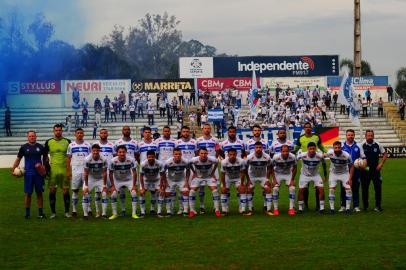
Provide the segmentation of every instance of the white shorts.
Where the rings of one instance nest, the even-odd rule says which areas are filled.
[[[312,176],[308,176],[300,175],[299,182],[299,188],[304,188],[308,187],[310,182],[313,182],[315,187],[323,187],[323,181],[320,175]]]
[[[131,191],[133,186],[133,182],[132,180],[126,181],[116,181],[115,179],[115,187],[117,191],[124,192],[125,187],[126,188],[130,191]]]
[[[74,190],[80,189],[83,186],[84,182],[84,176],[83,172],[78,173],[73,171],[72,174],[71,189]]]
[[[156,191],[160,189],[160,181],[158,180],[159,181],[152,182],[148,181],[144,181],[144,189],[147,191]]]
[[[218,183],[218,181],[216,179],[212,178],[202,179],[204,178],[194,178],[191,182],[191,188],[195,188],[199,187],[206,186],[206,185],[210,187],[217,187]]]
[[[186,181],[172,181],[168,180],[168,185],[165,190],[166,193],[172,192],[170,193],[176,192],[176,188],[177,188],[182,192],[188,191],[188,190],[185,186]]]
[[[345,189],[349,189],[351,188],[349,184],[348,185],[349,174],[339,174],[341,175],[330,173],[329,178],[329,187],[331,188],[335,188],[337,184],[338,181],[340,181],[342,185]]]
[[[88,190],[90,194],[92,190],[95,189],[95,192],[102,192],[103,188],[103,180],[97,180],[97,181],[90,179],[88,179]],[[83,185],[84,187],[84,184]]]
[[[263,188],[265,187],[265,183],[269,180],[266,178],[250,178],[250,181],[249,188],[253,189],[254,188],[256,183],[260,183],[261,187]]]
[[[241,179],[226,179],[225,182],[226,186],[225,186],[228,190],[233,184],[237,190],[240,187],[241,183]]]
[[[287,186],[290,185],[291,180],[292,176],[292,174],[279,174],[275,173],[275,180],[277,183],[279,187],[281,184],[281,182],[285,182],[285,183]]]

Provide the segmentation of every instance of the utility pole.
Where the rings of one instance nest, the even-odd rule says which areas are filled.
[[[362,0],[354,0],[354,63],[353,76],[361,76],[361,14],[360,1]]]

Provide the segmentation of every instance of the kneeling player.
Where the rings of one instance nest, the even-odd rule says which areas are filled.
[[[182,152],[180,148],[174,148],[173,153],[173,157],[168,159],[165,164],[166,175],[167,181],[167,185],[165,190],[166,208],[168,216],[172,215],[173,206],[172,199],[175,199],[175,197],[170,196],[175,193],[176,194],[177,187],[182,194],[181,201],[183,207],[178,207],[183,209],[183,215],[186,216],[188,215],[189,201],[189,183],[190,171],[189,164],[186,160],[182,158]]]
[[[329,189],[329,193],[330,213],[334,214],[335,192],[337,181],[341,182],[343,188],[345,188],[346,196],[346,212],[349,213],[350,211],[352,196],[352,192],[351,188],[352,182],[352,178],[354,171],[354,166],[353,166],[350,154],[342,150],[341,146],[341,142],[337,141],[333,143],[333,150],[328,151],[327,155],[330,159]]]
[[[84,218],[87,219],[89,210],[91,208],[89,204],[89,193],[95,188],[95,196],[96,218],[100,216],[100,202],[102,196],[102,214],[103,218],[107,218],[107,207],[108,203],[107,198],[107,190],[106,186],[107,182],[107,161],[100,154],[100,147],[97,143],[91,146],[91,154],[85,158],[84,178],[83,195],[82,204],[83,208]]]
[[[275,154],[272,159],[272,176],[273,180],[272,184],[273,188],[273,193],[274,215],[279,215],[278,205],[279,191],[280,185],[283,180],[289,188],[289,206],[288,215],[295,215],[294,205],[295,195],[295,178],[297,170],[297,165],[296,158],[294,154],[290,153],[289,145],[282,145],[279,153]]]
[[[140,206],[141,212],[140,216],[143,217],[145,216],[145,192],[150,190],[151,194],[151,199],[155,193],[159,193],[158,200],[158,204],[157,217],[164,217],[162,214],[162,208],[164,200],[164,195],[166,183],[166,179],[164,171],[164,167],[160,161],[156,160],[155,151],[151,150],[147,150],[147,160],[141,163],[140,184]]]
[[[219,208],[219,195],[217,187],[217,180],[215,177],[215,172],[218,166],[218,160],[212,156],[208,156],[207,148],[203,147],[199,149],[197,157],[192,158],[191,163],[191,169],[193,173],[191,184],[191,189],[189,195],[189,199],[190,209],[189,216],[194,217],[197,213],[195,209],[195,203],[196,199],[195,195],[197,190],[198,189],[203,186],[208,186],[212,192],[215,211],[215,215],[220,218],[221,214]]]
[[[239,212],[243,215],[245,212],[246,204],[246,200],[247,202],[244,183],[245,175],[245,164],[243,160],[237,156],[237,150],[234,148],[228,148],[228,155],[225,159],[221,161],[221,181],[222,185],[221,190],[221,199],[222,209],[223,215],[227,215],[229,211],[230,186],[234,185],[239,195]]]
[[[254,152],[247,157],[247,167],[248,173],[247,190],[247,194],[248,210],[247,215],[253,215],[253,199],[255,184],[259,182],[265,194],[265,200],[266,210],[267,215],[274,215],[271,211],[272,202],[271,185],[270,181],[269,181],[271,173],[271,165],[270,156],[263,152],[263,144],[259,141],[254,144]]]
[[[319,191],[320,208],[319,210],[321,214],[324,213],[324,194],[323,183],[327,177],[326,165],[323,153],[319,152],[316,152],[316,145],[314,142],[310,142],[307,147],[308,151],[298,154],[297,159],[299,160],[301,159],[303,163],[302,164],[301,172],[299,180],[299,209],[298,213],[303,213],[304,197],[304,192],[306,188],[308,188],[310,182],[314,182],[314,185]],[[324,177],[326,178],[322,179],[319,173],[319,166],[322,162]]]
[[[117,191],[124,192],[126,187],[130,191],[132,199],[132,218],[136,219],[139,218],[136,213],[137,201],[137,191],[136,186],[137,174],[135,166],[135,159],[126,156],[127,152],[127,149],[125,145],[120,145],[116,148],[117,156],[112,159],[110,165],[109,176],[111,184],[111,202],[113,215],[108,219],[112,220],[118,218],[117,211]]]

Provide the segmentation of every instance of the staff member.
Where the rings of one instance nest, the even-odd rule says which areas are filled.
[[[381,206],[382,196],[382,178],[380,172],[388,156],[384,148],[378,142],[374,140],[374,130],[367,129],[365,135],[365,142],[363,142],[362,147],[368,162],[369,170],[361,171],[361,175],[362,197],[363,202],[364,210],[367,211],[369,204],[368,198],[369,192],[369,186],[372,179],[374,187],[375,193],[375,206],[374,211],[378,212],[382,212],[383,210]],[[380,155],[383,155],[382,159],[379,163]]]
[[[38,219],[44,219],[46,218],[43,212],[43,201],[44,181],[45,169],[42,165],[42,162],[45,158],[45,151],[43,145],[36,142],[37,136],[35,131],[31,130],[27,132],[27,136],[28,142],[20,147],[17,157],[13,165],[12,169],[12,173],[14,176],[14,170],[19,166],[20,162],[23,157],[25,158],[24,193],[25,191],[25,218],[28,219],[30,218],[30,214],[31,196],[33,192],[34,188],[37,195],[38,215]]]
[[[312,133],[312,128],[311,124],[308,122],[304,124],[304,134],[301,135],[298,139],[295,146],[294,151],[295,155],[299,150],[302,152],[308,152],[307,147],[310,142],[312,142],[316,144],[317,148],[323,152],[324,153],[326,153],[328,149],[323,145],[320,137],[316,134]],[[303,193],[304,197],[304,203],[306,207],[307,209],[308,207],[308,201],[309,193],[308,188],[306,188]],[[316,211],[318,211],[320,206],[319,201],[319,191],[316,187],[315,191],[316,205]]]

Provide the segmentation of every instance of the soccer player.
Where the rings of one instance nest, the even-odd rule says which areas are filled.
[[[340,181],[342,185],[346,192],[346,212],[350,213],[351,202],[352,198],[352,192],[351,188],[354,169],[351,158],[350,154],[342,150],[341,142],[337,141],[333,143],[333,149],[328,151],[326,156],[330,158],[329,190],[330,213],[334,215],[335,189],[338,181]]]
[[[48,183],[49,189],[49,200],[51,211],[50,219],[56,218],[56,192],[58,187],[62,188],[64,205],[64,216],[67,218],[72,217],[69,213],[70,205],[69,182],[66,176],[66,165],[67,153],[68,147],[71,142],[70,140],[62,136],[63,132],[63,126],[60,124],[54,124],[53,129],[54,137],[50,139],[45,142],[45,150],[46,154],[45,165],[49,174],[49,179]],[[48,153],[50,157],[50,161],[48,157]]]
[[[258,125],[254,125],[252,128],[252,133],[253,137],[247,141],[245,146],[246,148],[247,155],[254,153],[255,145],[256,142],[261,142],[263,147],[264,148],[262,148],[264,152],[268,151],[268,144],[265,140],[261,138],[262,128]]]
[[[284,181],[289,190],[289,206],[288,215],[295,215],[294,205],[295,197],[295,178],[297,171],[297,163],[296,158],[294,154],[290,153],[291,149],[286,143],[280,147],[280,152],[275,154],[272,159],[272,172],[271,170],[272,177],[273,195],[274,215],[279,215],[278,203],[279,193],[279,189],[282,181]]]
[[[300,149],[302,153],[307,151],[307,149],[308,143],[312,142],[315,143],[317,148],[324,153],[327,153],[327,149],[322,143],[321,139],[317,134],[313,134],[312,132],[312,128],[311,124],[308,122],[304,124],[304,134],[299,137],[296,143],[294,151],[296,154]],[[307,188],[304,191],[304,203],[306,207],[307,209],[308,207],[308,200],[309,192]],[[316,200],[316,210],[319,210],[319,197],[318,190],[320,190],[316,188],[315,194]]]
[[[46,152],[43,145],[36,142],[37,136],[35,131],[31,130],[27,132],[27,138],[28,142],[20,147],[17,157],[13,165],[12,169],[12,173],[14,176],[14,171],[19,165],[22,158],[24,157],[25,161],[24,188],[25,198],[24,197],[25,211],[25,218],[28,219],[30,218],[30,212],[31,198],[34,188],[37,196],[38,216],[39,219],[44,219],[46,218],[43,212],[43,202],[44,182],[45,170],[41,170],[42,166],[42,161],[46,159]]]
[[[278,138],[272,142],[271,146],[270,147],[270,154],[273,155],[276,153],[280,153],[281,152],[281,148],[283,145],[287,145],[289,149],[289,152],[293,152],[294,150],[294,145],[292,141],[288,140],[287,141],[287,136],[286,129],[282,128],[283,129],[279,129],[277,134]]]
[[[244,182],[246,173],[245,168],[245,164],[244,160],[237,156],[238,151],[233,148],[229,148],[227,151],[228,154],[226,158],[221,161],[221,173],[220,177],[222,186],[221,187],[221,193],[222,215],[228,215],[229,211],[229,205],[230,189],[231,185],[234,185],[239,195],[239,214],[245,214],[246,204],[247,199],[246,196],[246,192]]]
[[[173,157],[172,157],[165,161],[165,167],[167,183],[167,186],[165,190],[166,202],[166,206],[167,214],[171,217],[174,206],[172,199],[174,199],[173,194],[176,194],[176,188],[178,188],[181,193],[181,199],[183,215],[186,216],[188,215],[189,201],[189,193],[190,187],[189,183],[190,175],[190,169],[189,162],[182,157],[182,151],[176,147],[173,151]]]
[[[190,162],[192,158],[196,156],[197,147],[196,144],[196,140],[192,139],[190,135],[190,128],[187,126],[183,126],[181,129],[181,137],[177,141],[178,148],[181,150],[182,154],[182,158],[183,158],[189,162]],[[179,205],[179,209],[178,214],[182,214],[183,212],[182,205]],[[188,180],[189,184],[191,181],[191,174]],[[179,198],[180,202],[183,198]]]
[[[167,185],[166,180],[164,166],[160,161],[156,160],[156,154],[154,150],[148,150],[146,154],[147,157],[148,158],[141,163],[140,182],[140,208],[141,210],[140,217],[145,217],[145,192],[150,191],[152,197],[156,197],[156,193],[158,193],[158,202],[157,217],[164,217],[162,214],[162,208],[164,201],[165,196],[164,192]],[[150,214],[153,215],[155,214],[151,198],[151,207]]]
[[[351,158],[353,162],[360,158],[365,160],[365,155],[362,147],[360,143],[355,142],[355,131],[352,129],[347,129],[346,132],[346,141],[343,143],[342,150],[350,154]],[[353,202],[354,212],[360,212],[359,203],[359,198],[360,176],[360,170],[354,167],[354,171],[352,179],[352,186],[351,184]],[[339,212],[345,211],[346,197],[346,193],[345,188],[341,187],[341,209],[340,207]]]
[[[299,180],[299,199],[298,203],[299,207],[298,213],[303,213],[304,198],[304,194],[305,188],[308,188],[309,183],[313,182],[315,187],[318,189],[319,203],[320,203],[319,210],[320,214],[324,213],[324,196],[323,183],[327,177],[327,170],[323,152],[316,152],[316,144],[313,142],[309,142],[307,146],[307,152],[302,152],[297,155],[297,160],[302,160],[302,165],[301,172]],[[320,177],[319,170],[319,166],[321,163],[323,167],[324,179]]]
[[[94,143],[100,146],[100,155],[104,158],[106,159],[107,165],[107,175],[109,174],[108,172],[112,158],[116,155],[114,144],[113,142],[108,141],[108,130],[104,128],[102,128],[99,132],[99,141],[98,141]],[[110,188],[111,186],[110,180],[109,180],[107,176],[107,187]],[[107,202],[103,202],[103,198],[101,203],[109,203]],[[96,196],[95,200],[99,199]]]
[[[243,141],[238,139],[236,135],[236,127],[232,126],[231,125],[228,129],[228,139],[220,143],[221,156],[225,158],[228,154],[229,149],[235,149],[237,152],[237,157],[243,158],[245,155],[245,145]]]
[[[117,153],[118,146],[123,145],[127,148],[127,150],[126,154],[128,158],[134,159],[138,159],[138,145],[137,141],[131,138],[131,131],[130,126],[126,125],[122,127],[122,133],[123,137],[116,141],[114,148],[114,151]],[[126,212],[125,203],[125,190],[121,191],[120,192],[120,196],[121,216],[125,216]]]
[[[215,158],[219,156],[219,143],[218,139],[212,136],[211,135],[211,124],[207,123],[203,125],[202,130],[203,135],[196,140],[197,148],[198,149],[204,147],[208,150],[208,155]],[[204,196],[205,198],[205,190],[204,186],[200,188],[199,194],[200,204],[200,210],[201,214],[205,213]],[[218,171],[215,171],[215,178],[218,179]]]
[[[365,141],[361,144],[366,157],[368,164],[369,170],[364,170],[361,174],[362,196],[364,210],[367,211],[369,204],[368,195],[369,197],[369,186],[372,179],[374,187],[375,193],[375,206],[374,211],[379,212],[383,211],[381,203],[382,199],[382,183],[381,170],[388,156],[385,150],[380,143],[374,140],[374,130],[368,129],[365,134]],[[381,161],[379,161],[381,154],[382,156]]]
[[[85,158],[84,178],[83,193],[83,197],[82,202],[84,218],[87,219],[89,210],[91,208],[89,204],[89,193],[95,188],[95,196],[96,218],[100,217],[100,205],[101,197],[103,198],[102,205],[102,217],[107,219],[107,208],[108,204],[107,197],[107,160],[99,154],[101,148],[98,143],[91,146],[91,154]]]
[[[198,188],[203,187],[207,185],[212,192],[215,211],[215,216],[220,217],[221,215],[219,205],[219,195],[217,187],[217,180],[215,177],[215,172],[218,166],[218,160],[214,157],[208,155],[208,151],[204,146],[198,150],[198,156],[191,159],[191,169],[193,173],[192,179],[190,187],[189,198],[189,203],[190,207],[189,216],[194,217],[197,213],[195,209],[195,202],[196,198],[195,195]]]
[[[84,176],[85,158],[91,153],[90,144],[84,140],[84,132],[82,128],[77,128],[75,131],[75,136],[76,140],[70,143],[67,150],[66,170],[66,174],[67,178],[71,181],[72,197],[72,216],[77,218],[77,214],[78,194],[79,190],[83,185],[84,180]],[[91,211],[88,212],[91,214]]]
[[[109,176],[111,184],[110,190],[111,194],[112,216],[109,217],[109,221],[118,218],[117,211],[117,192],[125,192],[125,187],[130,191],[132,200],[132,218],[136,219],[140,218],[136,215],[137,201],[138,201],[136,184],[137,180],[136,163],[135,159],[128,156],[127,153],[127,149],[125,145],[120,145],[116,148],[117,156],[113,158],[110,165]]]
[[[246,162],[247,169],[248,173],[247,188],[247,194],[248,210],[247,215],[251,216],[253,213],[253,200],[255,184],[259,182],[265,194],[265,199],[266,211],[267,215],[273,215],[272,211],[271,213],[272,199],[270,178],[271,172],[271,165],[270,156],[263,151],[263,144],[260,140],[254,143],[254,152],[248,155]]]
[[[169,126],[163,126],[162,136],[160,137],[156,140],[155,141],[157,145],[158,156],[158,160],[163,163],[164,163],[170,158],[173,156],[173,150],[177,147],[177,143],[176,139],[172,138],[171,137],[171,130]],[[174,209],[176,202],[176,188],[175,190],[169,199],[171,200],[172,205],[172,209]],[[183,200],[179,200],[180,202]]]

